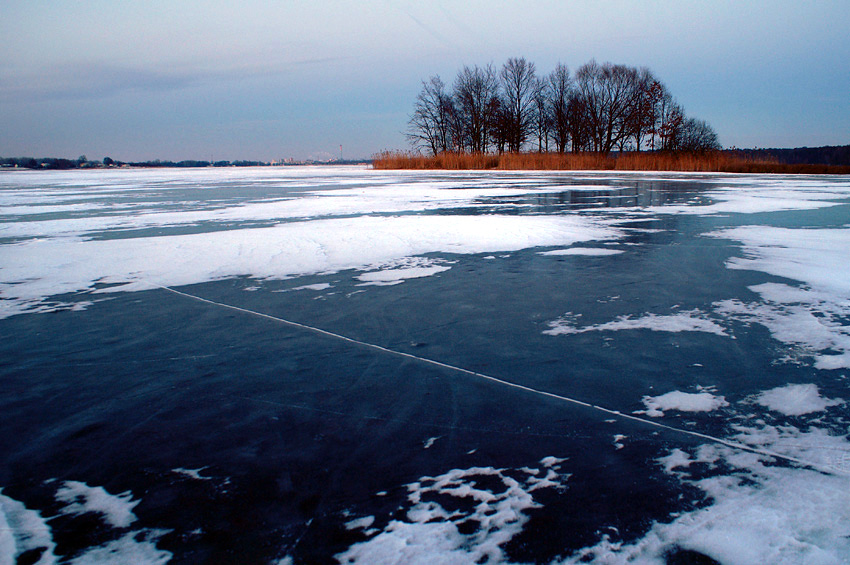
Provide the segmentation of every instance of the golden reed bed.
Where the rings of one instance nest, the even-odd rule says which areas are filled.
[[[593,153],[513,153],[493,154],[471,153],[441,153],[435,156],[425,156],[420,154],[397,151],[384,151],[373,158],[374,169],[421,169],[476,170],[490,169],[501,170],[614,170],[712,172],[800,174],[850,174],[850,166],[799,164],[795,165],[763,160],[753,160],[725,152],[695,153],[654,153],[644,152],[624,153],[616,156]]]

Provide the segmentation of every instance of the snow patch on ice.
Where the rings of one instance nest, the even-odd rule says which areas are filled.
[[[798,347],[814,356],[816,368],[827,370],[850,368],[850,326],[846,323],[850,315],[850,277],[846,275],[847,259],[850,255],[850,229],[819,229],[781,228],[765,226],[745,226],[711,232],[709,236],[742,241],[744,257],[731,258],[726,265],[732,269],[755,270],[798,281],[806,286],[795,286],[779,283],[766,283],[749,288],[761,296],[762,302],[745,303],[739,300],[722,301],[715,304],[715,312],[741,321],[758,323],[765,326],[777,340]]]
[[[140,500],[134,500],[131,491],[126,491],[117,495],[110,494],[102,487],[91,487],[82,482],[74,481],[65,481],[63,485],[56,493],[56,499],[67,504],[61,511],[62,514],[71,514],[76,515],[91,512],[101,514],[109,525],[118,528],[126,528],[136,520],[133,510]]]
[[[570,255],[585,256],[603,256],[620,254],[624,252],[624,250],[597,248],[570,248],[568,249],[563,249],[539,252],[540,255],[553,256],[566,256]]]
[[[372,285],[392,285],[399,284],[408,279],[427,277],[451,269],[448,266],[437,265],[425,266],[405,268],[390,269],[379,271],[368,272],[356,277],[364,283],[358,286]]]
[[[772,410],[790,416],[798,416],[811,413],[824,411],[828,408],[845,404],[843,399],[831,399],[822,397],[816,384],[790,384],[785,386],[776,388],[760,393],[754,398],[755,402]]]
[[[824,430],[801,431],[793,427],[739,427],[734,440],[819,464],[826,470],[835,469],[835,475],[804,468],[776,466],[770,457],[744,452],[719,444],[702,445],[692,454],[678,447],[658,460],[667,472],[703,492],[708,505],[680,515],[668,523],[656,522],[642,538],[630,543],[612,540],[606,536],[597,544],[579,551],[562,562],[573,564],[592,562],[625,564],[635,562],[664,564],[669,553],[680,549],[697,552],[722,563],[769,563],[782,564],[811,563],[838,564],[850,561],[850,464],[841,469],[830,462],[850,454],[850,444],[845,437],[828,435]],[[706,463],[695,471],[693,463]]]
[[[831,190],[824,190],[822,184],[818,186],[808,186],[805,181],[796,181],[786,178],[774,183],[768,180],[760,181],[758,186],[748,186],[744,189],[738,186],[718,187],[705,194],[715,202],[707,205],[670,205],[649,207],[648,211],[663,214],[717,215],[734,213],[749,214],[773,212],[811,210],[835,206],[841,204],[841,200],[850,197],[850,188],[846,184],[836,183],[831,186]],[[722,179],[717,182],[730,183],[728,179]],[[746,183],[752,183],[751,179],[746,179]]]
[[[514,471],[485,467],[452,470],[436,477],[423,477],[416,482],[407,485],[409,506],[404,517],[392,520],[381,530],[364,542],[356,544],[335,557],[343,564],[370,563],[408,563],[412,564],[451,563],[499,563],[505,560],[503,545],[520,532],[529,518],[526,511],[541,506],[534,499],[532,493],[541,488],[565,488],[566,476],[558,474],[556,467],[563,459],[551,457],[541,461],[541,466],[548,471],[542,478],[524,468]],[[453,510],[449,511],[439,502],[450,496]]]
[[[57,546],[47,521],[37,511],[26,508],[22,503],[2,494],[0,489],[0,564],[15,564],[23,554],[27,553],[25,562],[37,565],[51,565],[59,561],[56,555]],[[142,565],[157,565],[167,563],[172,557],[171,553],[157,548],[156,543],[168,530],[142,529],[127,532],[121,537],[96,547],[86,549],[82,553],[71,558],[64,554],[62,561],[76,565],[92,565],[106,563],[130,563]],[[120,529],[127,528],[135,519],[132,510],[139,501],[133,500],[129,492],[113,496],[100,487],[91,487],[81,482],[67,481],[57,490],[56,499],[67,504],[58,514],[63,515],[79,515],[93,512],[103,515],[108,526]]]
[[[41,556],[35,565],[49,565],[56,562],[57,558],[54,553],[55,547],[50,530],[45,519],[36,511],[29,509],[22,503],[2,494],[2,489],[0,489],[0,563],[16,563],[19,555],[31,551],[42,550]]]
[[[368,516],[356,519],[355,519],[345,523],[346,530],[365,529],[371,527],[375,520],[375,516]]]
[[[758,270],[777,276],[804,282],[814,289],[845,295],[850,294],[850,277],[846,276],[847,257],[850,257],[850,229],[828,229],[786,228],[767,226],[743,226],[710,232],[707,236],[740,241],[744,244],[743,251],[745,257],[732,257],[726,265],[733,269]]]
[[[729,405],[724,396],[718,396],[706,391],[691,393],[679,391],[674,391],[658,396],[644,396],[642,400],[647,410],[634,412],[640,414],[645,414],[651,417],[659,417],[664,416],[664,412],[672,410],[683,412],[709,412]]]
[[[436,441],[442,437],[443,436],[434,436],[436,437],[431,437],[426,440],[423,445],[423,449],[428,449],[432,447]]]
[[[164,534],[165,531],[145,530],[141,532],[129,532],[120,538],[89,550],[80,556],[75,558],[70,562],[74,565],[101,565],[105,563],[119,563],[143,565],[161,565],[167,563],[172,557],[172,553],[156,548],[156,539]]]
[[[288,290],[294,291],[301,290],[306,290],[321,291],[326,290],[332,288],[332,285],[328,283],[318,283],[314,284],[311,284],[294,287]]]
[[[172,472],[177,474],[182,475],[195,480],[212,480],[212,477],[206,477],[201,475],[201,472],[207,467],[203,467],[198,469],[192,469],[178,468],[172,469]]]
[[[618,238],[622,232],[594,220],[576,216],[411,216],[365,217],[294,222],[268,227],[184,235],[86,241],[78,238],[33,240],[0,246],[0,318],[30,312],[51,296],[82,291],[100,293],[147,290],[160,286],[178,286],[241,276],[276,279],[354,269],[366,270],[404,259],[438,252],[464,254],[517,250],[540,246],[568,245],[581,241]],[[95,289],[95,282],[122,285]],[[395,278],[418,273],[394,273]]]
[[[578,327],[575,322],[577,316],[569,312],[555,320],[548,322],[550,329],[542,331],[545,334],[554,336],[576,334],[594,331],[615,331],[645,329],[663,332],[702,332],[725,336],[729,335],[723,327],[708,318],[706,314],[697,309],[670,315],[658,315],[650,312],[639,317],[623,315],[612,321],[600,324]]]

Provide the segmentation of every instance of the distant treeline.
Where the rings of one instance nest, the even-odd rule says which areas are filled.
[[[689,117],[667,88],[649,69],[592,61],[584,64],[572,75],[565,65],[559,64],[547,75],[538,75],[535,65],[524,58],[511,58],[498,70],[493,65],[462,67],[449,88],[437,74],[423,81],[408,123],[408,138],[414,148],[432,155],[443,153],[519,153],[525,151],[566,153],[591,152],[606,155],[615,152],[650,150],[698,152],[721,149],[714,130],[704,121]]]
[[[725,150],[753,160],[772,161],[787,164],[850,166],[850,145],[842,146],[803,147],[795,148],[781,148],[731,149]]]
[[[22,157],[0,158],[0,166],[7,168],[17,168],[58,170],[120,167],[124,166],[135,167],[198,167],[265,166],[270,164],[262,161],[249,161],[245,160],[229,161],[223,160],[219,161],[185,160],[177,162],[166,160],[158,160],[135,162],[125,162],[114,160],[107,156],[101,161],[90,161],[84,155],[75,160],[60,158],[42,158]]]
[[[57,170],[111,168],[126,167],[155,168],[188,168],[221,167],[285,166],[306,165],[324,165],[328,164],[339,165],[356,165],[371,164],[371,159],[338,159],[330,161],[316,161],[312,160],[298,161],[292,160],[272,162],[241,160],[230,161],[226,160],[213,161],[199,160],[184,160],[176,162],[169,160],[156,160],[133,162],[123,162],[107,157],[100,161],[90,161],[84,155],[75,160],[60,158],[48,158],[16,157],[6,158],[0,157],[0,168],[23,168],[37,170]]]

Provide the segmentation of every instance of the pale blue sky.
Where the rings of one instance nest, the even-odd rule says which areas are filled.
[[[523,56],[535,63],[539,72],[548,73],[560,60],[573,70],[590,59],[650,67],[691,115],[709,121],[724,146],[782,147],[850,144],[850,1],[533,1],[516,2],[342,1],[152,1],[142,2],[39,0],[4,0],[0,6],[0,155],[142,159],[256,159],[299,158],[338,155],[341,144],[346,158],[368,157],[384,148],[407,148],[403,133],[421,80],[438,73],[449,84],[463,64],[502,64],[508,57]]]

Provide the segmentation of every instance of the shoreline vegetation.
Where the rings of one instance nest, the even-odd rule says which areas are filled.
[[[488,153],[442,152],[435,155],[424,155],[420,153],[399,151],[384,151],[373,157],[373,168],[382,170],[405,169],[486,170],[596,170],[755,173],[798,174],[850,174],[850,166],[843,165],[783,163],[775,159],[759,158],[731,150],[703,152],[644,152],[604,153],[594,152],[566,153],[538,152],[492,154]]]

